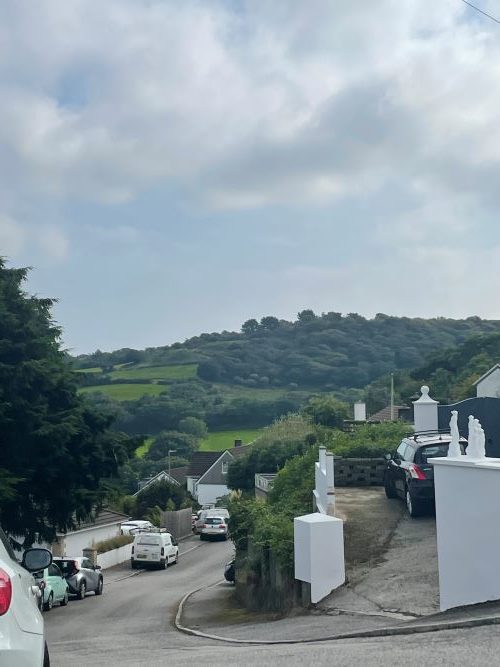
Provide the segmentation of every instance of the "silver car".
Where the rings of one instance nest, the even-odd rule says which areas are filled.
[[[217,539],[227,540],[228,536],[228,519],[223,516],[211,515],[206,517],[203,524],[199,525],[198,529],[201,540],[212,539]]]
[[[92,591],[97,595],[101,595],[103,591],[103,574],[99,565],[94,566],[91,560],[84,557],[66,558],[54,557],[53,562],[57,564],[62,571],[65,578],[68,584],[70,594],[75,595],[80,599],[84,598],[87,592]]]

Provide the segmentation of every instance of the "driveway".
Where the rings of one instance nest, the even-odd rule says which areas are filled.
[[[363,613],[392,615],[393,619],[417,617],[434,613],[439,610],[438,585],[438,569],[435,518],[431,516],[410,519],[405,512],[403,503],[396,499],[388,501],[383,490],[376,487],[371,488],[336,489],[338,514],[345,519],[347,585],[335,591],[318,606],[321,610],[333,612],[340,610]]]

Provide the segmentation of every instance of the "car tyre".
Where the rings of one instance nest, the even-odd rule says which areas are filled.
[[[413,518],[420,516],[422,513],[422,507],[421,503],[413,498],[411,493],[407,487],[405,497],[407,510],[410,517]]]
[[[95,595],[97,596],[102,595],[103,589],[103,579],[101,578],[99,578],[98,586],[96,590],[95,591]]]
[[[53,607],[53,601],[54,603],[53,597],[53,593],[51,592],[46,603],[44,603],[44,610],[46,611],[50,611]]]
[[[131,563],[131,568],[135,570],[136,569],[138,569],[138,566],[136,562],[132,560]]]
[[[161,570],[165,570],[167,566],[167,564],[166,559],[162,559],[161,561],[160,559],[160,566],[159,566]]]
[[[393,499],[397,497],[396,488],[395,490],[394,483],[389,481],[386,476],[384,480],[384,486],[386,497],[389,499]]]
[[[203,540],[201,541],[205,540],[205,535],[201,533],[200,534],[200,540]]]
[[[69,598],[69,594],[68,590],[66,590],[64,598],[60,601],[60,606],[65,606],[68,604]]]
[[[43,667],[50,667],[50,658],[47,643],[45,642],[44,648],[44,652]]]
[[[176,557],[174,561],[174,564],[178,564],[179,558],[179,552],[177,551]]]
[[[82,581],[79,587],[77,596],[79,600],[83,600],[85,598],[86,594],[86,582],[84,581]]]

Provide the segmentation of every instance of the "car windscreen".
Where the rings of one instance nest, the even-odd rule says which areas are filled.
[[[75,560],[55,560],[54,562],[60,569],[64,577],[72,574],[76,571],[75,564]]]
[[[224,523],[224,519],[219,517],[207,517],[205,521],[205,524],[210,525],[217,525],[222,524]]]
[[[448,441],[445,443],[441,443],[429,445],[419,448],[418,453],[416,460],[419,463],[427,463],[429,459],[437,457],[446,457],[448,453],[449,445]]]
[[[136,543],[141,545],[160,546],[163,539],[158,535],[153,535],[145,533],[145,534],[140,535],[137,539]]]

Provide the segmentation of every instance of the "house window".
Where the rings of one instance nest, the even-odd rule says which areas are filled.
[[[228,470],[228,466],[229,464],[227,461],[223,461],[222,464],[222,473],[223,475],[227,474]]]

